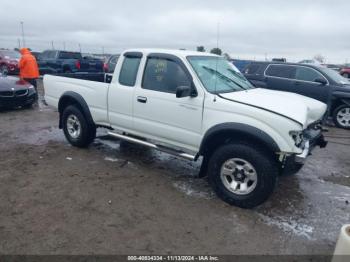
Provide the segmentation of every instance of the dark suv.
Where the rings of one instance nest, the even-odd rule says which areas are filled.
[[[310,97],[328,104],[329,108],[328,114],[332,116],[335,123],[338,127],[350,129],[350,83],[348,79],[344,78],[337,72],[329,68],[315,65],[303,64],[282,63],[270,62],[252,62],[242,70],[247,79],[255,86],[270,89],[297,93],[305,96]]]

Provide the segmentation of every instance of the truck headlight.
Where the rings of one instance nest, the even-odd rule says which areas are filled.
[[[299,147],[302,145],[304,139],[303,135],[303,131],[290,131],[289,134],[295,142],[295,144],[298,148]]]

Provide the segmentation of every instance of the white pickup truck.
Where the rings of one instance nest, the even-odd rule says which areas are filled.
[[[254,88],[234,66],[222,57],[210,54],[177,50],[137,49],[126,51],[120,56],[111,83],[105,83],[57,76],[45,75],[44,79],[45,97],[47,103],[57,108],[60,116],[59,123],[68,141],[74,146],[86,147],[94,140],[97,127],[107,128],[110,135],[120,139],[150,147],[194,161],[201,157],[202,163],[199,176],[208,176],[211,185],[219,197],[230,204],[245,208],[252,208],[264,202],[273,192],[277,176],[283,173],[296,173],[302,166],[305,159],[316,145],[324,148],[327,144],[322,135],[322,118],[326,111],[326,105],[310,98],[295,94],[258,88]]]

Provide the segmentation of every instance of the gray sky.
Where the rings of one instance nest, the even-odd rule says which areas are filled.
[[[38,0],[0,0],[1,11],[0,20],[0,47],[11,48],[18,46],[18,40],[21,36],[20,21],[24,21],[25,38],[27,46],[39,51],[50,48],[53,40],[55,49],[63,49],[64,41],[67,50],[78,50],[80,42],[83,52],[102,52],[102,46],[108,53],[117,53],[126,48],[141,47],[181,48],[194,49],[199,45],[204,45],[208,51],[216,46],[217,24],[220,23],[220,36],[219,47],[233,57],[253,59],[264,59],[266,53],[268,58],[279,57],[287,57],[291,62],[312,57],[317,54],[325,56],[328,62],[350,62],[350,29],[349,0],[295,0],[291,1],[281,0],[230,0],[196,0],[159,0],[129,1],[111,0],[62,0],[58,1]]]

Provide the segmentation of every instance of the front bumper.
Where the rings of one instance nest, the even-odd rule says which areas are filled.
[[[324,139],[324,137],[320,131],[317,135],[318,136],[309,137],[309,139],[305,141],[303,152],[300,154],[295,155],[295,162],[302,164],[304,164],[306,160],[306,159],[311,153],[313,149],[317,146],[318,146],[321,148],[322,148],[326,147],[328,142]]]
[[[34,103],[36,99],[36,92],[32,93],[22,97],[10,97],[8,98],[0,97],[0,108],[12,108],[16,107],[29,105]]]

